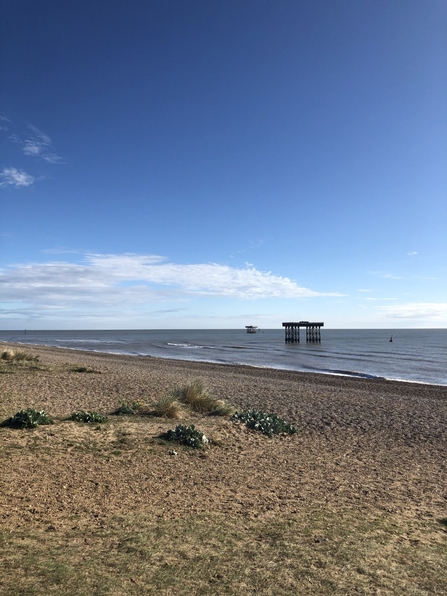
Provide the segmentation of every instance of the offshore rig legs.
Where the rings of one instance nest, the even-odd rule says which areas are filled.
[[[300,343],[300,327],[306,327],[306,342],[311,343],[321,343],[321,328],[325,324],[322,322],[315,322],[302,321],[298,322],[290,322],[282,323],[282,325],[285,329],[285,343]]]

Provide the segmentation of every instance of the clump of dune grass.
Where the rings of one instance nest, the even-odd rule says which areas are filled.
[[[8,362],[12,362],[14,358],[14,352],[13,350],[9,348],[4,348],[0,354],[0,360]]]
[[[18,368],[33,369],[42,369],[44,368],[39,359],[38,356],[34,356],[25,350],[17,350],[7,347],[0,351],[0,372],[6,373],[7,372],[15,372]]]
[[[14,350],[10,348],[4,348],[0,354],[0,360],[9,363],[34,362],[38,362],[39,358],[36,356],[34,356],[23,350]]]
[[[202,379],[193,379],[193,380],[175,389],[172,394],[175,398],[195,412],[219,416],[226,416],[231,415],[234,411],[233,406],[227,402],[212,395],[206,387]]]
[[[153,415],[160,417],[175,419],[179,419],[182,418],[183,410],[182,404],[178,400],[175,395],[171,393],[164,396],[156,402],[152,404],[153,408]]]

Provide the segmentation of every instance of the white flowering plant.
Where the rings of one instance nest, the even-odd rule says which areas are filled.
[[[205,435],[200,431],[196,429],[194,425],[187,426],[178,424],[174,430],[170,430],[163,436],[169,441],[173,441],[199,450],[209,443],[209,441]]]
[[[103,423],[107,421],[107,417],[96,412],[77,411],[71,415],[70,419],[77,422],[88,423]]]
[[[13,428],[35,428],[39,425],[53,424],[53,420],[48,416],[44,410],[39,411],[32,408],[23,409],[18,412],[12,417],[4,421],[1,425]]]
[[[271,413],[255,410],[240,412],[236,412],[232,417],[231,420],[236,423],[245,423],[246,426],[251,429],[256,430],[270,437],[276,434],[294,434],[297,432],[295,427],[273,413]]]

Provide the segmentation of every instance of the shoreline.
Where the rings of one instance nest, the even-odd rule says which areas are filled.
[[[110,356],[126,358],[145,358],[156,360],[174,362],[192,363],[205,366],[219,366],[233,368],[244,368],[256,370],[275,371],[308,375],[326,376],[347,379],[358,379],[372,382],[376,382],[380,381],[394,383],[399,383],[411,385],[437,387],[447,389],[447,383],[432,383],[407,379],[395,379],[390,377],[345,371],[314,371],[272,367],[251,364],[223,362],[214,361],[164,357],[141,354],[134,354],[118,352],[110,352],[98,350],[84,350],[80,348],[74,348],[63,346],[57,346],[46,344],[35,344],[24,342],[8,342],[4,340],[0,340],[0,346],[13,346],[25,347],[29,349],[37,349],[42,348],[52,350],[65,350],[75,353],[80,353],[95,356]]]
[[[285,395],[293,393],[297,385],[310,395],[321,393],[328,397],[333,391],[342,389],[354,399],[358,393],[368,394],[370,399],[387,394],[395,399],[405,397],[413,399],[428,397],[447,401],[447,385],[442,385],[387,379],[383,377],[370,378],[326,373],[262,367],[243,364],[220,363],[111,353],[70,348],[9,342],[0,342],[6,346],[26,349],[41,358],[42,362],[57,365],[73,361],[95,368],[104,369],[118,377],[125,371],[127,377],[135,377],[141,383],[145,377],[153,378],[163,386],[172,386],[172,383],[182,383],[194,377],[203,377],[221,390],[227,391],[227,386],[246,384],[243,394],[251,395],[255,389],[263,396],[267,390],[274,391],[278,382],[284,384]]]
[[[411,450],[417,445],[424,451],[431,449],[430,457],[445,463],[445,452],[447,445],[447,386],[409,383],[389,380],[356,378],[325,374],[212,363],[110,354],[54,347],[27,345],[26,349],[30,354],[39,358],[44,368],[20,372],[20,365],[15,374],[0,374],[0,393],[8,397],[9,406],[0,402],[0,417],[8,418],[18,410],[29,407],[46,410],[51,416],[65,417],[78,410],[95,411],[108,415],[115,411],[121,402],[137,400],[149,405],[157,401],[176,388],[199,377],[213,395],[230,403],[239,411],[254,409],[274,413],[296,426],[303,435],[317,437],[320,445],[322,439],[348,451],[353,441],[369,453],[387,447],[392,450],[405,446]],[[72,371],[74,366],[88,367],[99,374],[80,374]],[[25,345],[10,343],[9,346],[24,349]]]

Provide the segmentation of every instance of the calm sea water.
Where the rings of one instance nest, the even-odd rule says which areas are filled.
[[[0,342],[19,342],[93,351],[230,364],[243,364],[261,367],[348,375],[374,378],[378,377],[417,382],[447,385],[447,329],[387,330],[331,330],[322,328],[322,340],[320,344],[306,344],[305,339],[305,329],[301,330],[301,344],[285,344],[283,329],[260,330],[255,334],[247,334],[245,330],[154,330],[56,331],[4,331],[0,331]],[[392,334],[393,342],[388,341]]]

